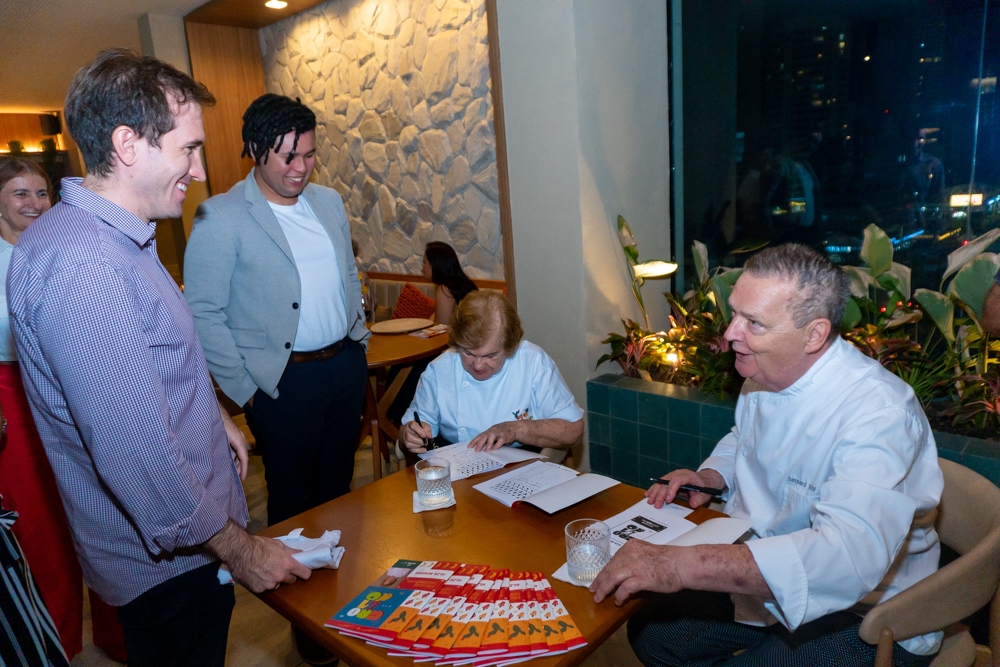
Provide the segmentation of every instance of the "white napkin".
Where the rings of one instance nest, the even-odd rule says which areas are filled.
[[[580,587],[589,588],[589,584],[584,584],[578,583],[572,580],[568,573],[568,563],[564,563],[553,575],[555,579]]]
[[[417,513],[450,507],[455,505],[456,501],[453,494],[451,502],[447,504],[436,507],[425,507],[419,500],[419,495],[417,491],[413,491],[413,513]]]
[[[302,536],[303,528],[296,528],[286,536],[275,538],[290,547],[301,550],[293,555],[296,560],[312,569],[328,568],[337,569],[345,551],[345,547],[338,547],[341,531],[325,531],[320,538],[307,538]]]

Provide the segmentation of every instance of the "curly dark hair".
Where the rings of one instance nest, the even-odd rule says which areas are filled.
[[[69,87],[65,105],[65,114],[68,131],[80,148],[88,171],[102,177],[109,177],[114,167],[114,149],[111,138],[114,129],[121,126],[129,127],[155,147],[159,147],[161,137],[176,128],[175,109],[192,101],[203,107],[214,105],[215,99],[205,86],[168,64],[150,57],[142,57],[130,50],[117,48],[101,52],[92,63],[78,70]]]
[[[269,93],[256,99],[248,108],[243,116],[242,136],[244,143],[244,149],[241,157],[251,156],[257,164],[266,163],[270,149],[278,150],[283,136],[294,130],[295,134],[293,145],[287,161],[291,161],[300,136],[304,133],[314,130],[316,126],[316,115],[297,98],[293,100],[287,97]]]

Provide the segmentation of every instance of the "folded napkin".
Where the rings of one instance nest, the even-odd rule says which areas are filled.
[[[436,507],[427,507],[422,504],[419,499],[419,495],[417,491],[413,491],[413,513],[417,513],[450,507],[456,504],[454,495],[450,503]]]
[[[337,569],[346,549],[338,546],[341,530],[325,531],[320,538],[307,538],[302,536],[303,528],[297,528],[285,536],[275,538],[290,547],[301,551],[294,554],[294,558],[311,569],[317,569],[324,568]]]
[[[580,587],[589,588],[589,584],[584,584],[578,583],[572,580],[568,573],[568,563],[564,563],[553,575],[555,579]]]
[[[292,556],[299,562],[312,569],[319,569],[324,568],[337,569],[345,552],[345,547],[337,547],[342,531],[326,531],[320,538],[306,538],[302,536],[303,528],[297,528],[285,536],[274,538],[292,548],[300,550]],[[234,583],[232,576],[224,564],[221,564],[217,576],[221,585],[230,585]]]

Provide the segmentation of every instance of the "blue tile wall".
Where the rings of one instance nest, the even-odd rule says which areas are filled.
[[[658,477],[678,468],[696,468],[711,452],[719,440],[732,430],[736,400],[719,400],[693,389],[606,373],[587,382],[590,459],[592,470],[635,486],[646,487],[650,477]],[[934,431],[939,456],[965,465],[1000,486],[1000,442]]]
[[[626,483],[645,487],[650,477],[658,477],[678,468],[696,468],[712,450],[718,441],[734,424],[735,401],[719,401],[696,390],[610,374],[606,374],[590,380],[587,387],[591,469],[598,473],[607,475]]]

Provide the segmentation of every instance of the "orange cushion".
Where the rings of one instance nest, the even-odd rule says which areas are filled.
[[[409,318],[420,318],[433,319],[435,312],[435,300],[427,296],[407,281],[400,293],[393,314],[392,319]]]

